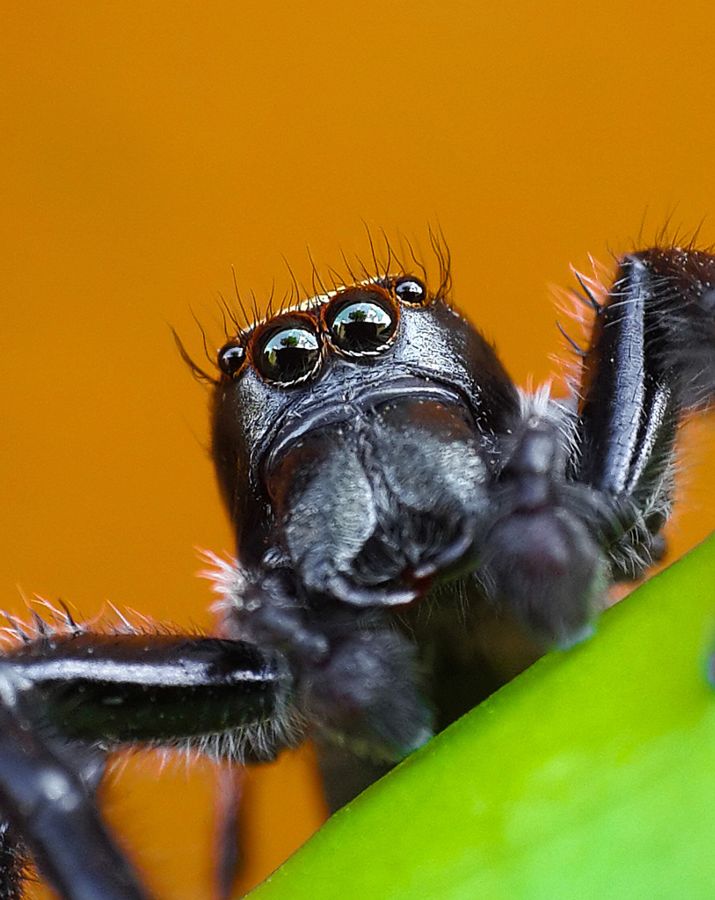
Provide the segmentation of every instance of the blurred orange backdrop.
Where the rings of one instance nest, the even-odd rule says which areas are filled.
[[[587,267],[587,251],[601,258],[630,247],[640,231],[650,240],[667,218],[691,231],[704,216],[703,242],[715,238],[715,125],[710,102],[715,81],[715,13],[711,4],[617,3],[363,2],[359,4],[157,3],[23,3],[4,6],[2,186],[2,475],[4,516],[0,528],[1,605],[21,608],[19,590],[68,600],[89,617],[108,599],[180,625],[211,627],[208,586],[196,579],[196,546],[230,551],[232,543],[207,456],[206,396],[178,360],[167,322],[200,348],[190,310],[210,326],[218,292],[230,293],[232,263],[242,284],[264,302],[275,275],[279,289],[290,284],[280,254],[310,283],[307,243],[319,264],[341,265],[339,250],[366,252],[363,221],[425,244],[427,223],[442,225],[452,250],[456,299],[498,346],[517,381],[541,383],[554,369],[549,357],[562,348],[547,285],[569,283],[569,263]],[[112,778],[106,806],[159,897],[209,898],[214,780],[209,766],[171,766],[159,777],[157,764],[139,757]],[[268,872],[319,823],[322,812],[307,750],[251,778],[249,785],[250,846],[244,888]],[[673,553],[680,554],[715,525],[712,429],[701,423],[690,431],[679,514],[671,533]]]

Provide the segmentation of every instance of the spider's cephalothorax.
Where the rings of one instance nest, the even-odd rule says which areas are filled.
[[[245,338],[246,364],[217,384],[214,407],[214,454],[221,484],[239,530],[239,555],[244,566],[282,570],[296,582],[296,589],[351,607],[377,608],[406,603],[424,595],[433,579],[458,567],[474,569],[478,523],[486,505],[485,485],[497,462],[497,435],[506,432],[519,407],[518,396],[491,347],[441,299],[432,299],[420,281],[409,276],[345,288],[296,313],[288,312],[258,327]]]
[[[222,640],[124,628],[101,635],[87,633],[68,616],[59,631],[41,623],[0,661],[0,805],[44,872],[68,898],[136,898],[143,894],[97,817],[92,795],[102,751],[123,743],[184,744],[241,760],[267,758],[310,732],[318,741],[329,800],[336,807],[548,646],[573,642],[587,634],[611,582],[639,576],[662,551],[661,532],[671,505],[675,433],[683,413],[712,403],[715,396],[715,256],[668,246],[625,255],[610,289],[579,279],[596,322],[571,399],[517,391],[488,342],[448,304],[443,288],[431,293],[421,276],[388,273],[313,298],[233,334],[219,353],[213,400],[213,453],[226,504],[236,529],[238,562],[218,563],[213,576],[221,596]],[[4,896],[18,896],[19,867],[7,865]],[[13,830],[0,830],[0,857],[12,861]]]

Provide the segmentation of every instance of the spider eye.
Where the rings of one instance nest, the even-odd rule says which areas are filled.
[[[371,355],[381,352],[389,346],[395,334],[398,320],[397,312],[387,298],[380,292],[357,288],[344,292],[329,311],[328,324],[333,344],[344,353],[350,355]]]
[[[218,355],[218,364],[221,371],[227,376],[231,378],[235,377],[242,367],[245,357],[245,349],[241,344],[234,342],[229,342],[220,349]]]
[[[258,340],[253,353],[254,365],[266,381],[284,385],[295,384],[305,380],[315,373],[320,363],[320,346],[317,334],[302,322],[297,323],[286,323],[279,327],[268,329]]]
[[[425,285],[417,278],[410,276],[404,276],[396,280],[393,288],[396,296],[400,301],[410,305],[421,305],[425,303],[427,299],[427,291]]]

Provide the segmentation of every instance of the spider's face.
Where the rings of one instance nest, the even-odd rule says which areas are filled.
[[[231,513],[238,526],[241,555],[260,552],[279,530],[293,566],[303,565],[306,583],[333,594],[359,596],[356,577],[370,602],[376,592],[396,603],[420,593],[414,584],[461,560],[473,540],[467,523],[474,517],[479,491],[473,489],[487,478],[490,440],[516,408],[515,394],[491,346],[439,296],[432,296],[419,278],[403,275],[357,284],[311,300],[254,326],[221,349],[218,363],[224,375],[217,388],[214,410],[214,456]],[[377,578],[379,588],[366,583]]]

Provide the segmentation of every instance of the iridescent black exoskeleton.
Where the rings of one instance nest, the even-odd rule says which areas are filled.
[[[448,304],[446,276],[432,293],[421,276],[389,273],[321,295],[237,333],[219,352],[213,399],[213,453],[222,490],[237,535],[238,563],[219,565],[216,576],[224,622],[222,639],[181,636],[150,628],[91,634],[67,615],[61,628],[39,621],[0,661],[0,804],[10,824],[0,834],[6,864],[1,896],[19,897],[18,840],[64,897],[133,899],[146,895],[101,823],[92,797],[104,750],[125,744],[181,745],[241,760],[266,759],[310,733],[318,742],[329,798],[334,808],[480,699],[505,675],[491,650],[519,656],[515,670],[552,643],[567,644],[586,636],[612,582],[637,577],[662,553],[661,532],[671,507],[676,429],[683,414],[711,403],[715,395],[715,256],[668,246],[625,255],[609,291],[582,281],[584,302],[593,309],[594,328],[574,396],[562,402],[516,389],[490,345]]]

